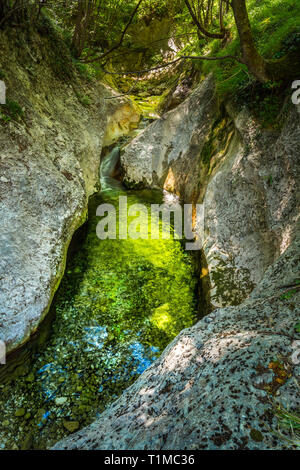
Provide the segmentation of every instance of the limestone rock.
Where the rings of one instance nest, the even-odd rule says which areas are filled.
[[[187,165],[182,176],[188,183],[187,191],[193,187],[193,174],[188,170],[195,170],[193,160],[203,147],[205,139],[217,111],[216,102],[214,98],[214,84],[212,78],[208,77],[190,96],[187,100],[174,109],[165,114],[150,125],[126,147],[124,152],[121,156],[121,161],[125,174],[125,182],[129,185],[142,184],[149,187],[165,187],[173,190],[178,188],[170,188],[172,177],[176,179],[176,175],[172,175],[172,172],[168,173],[172,164],[176,160],[185,158]],[[192,198],[192,191],[183,198],[188,199]]]

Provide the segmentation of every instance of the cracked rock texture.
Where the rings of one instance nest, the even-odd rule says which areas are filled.
[[[6,342],[7,353],[23,344],[35,330],[48,311],[53,296],[63,274],[68,245],[75,230],[85,221],[88,197],[95,191],[98,184],[99,165],[104,133],[109,136],[110,130],[107,126],[107,118],[124,108],[124,133],[137,118],[136,110],[132,109],[126,100],[115,100],[112,106],[105,98],[111,96],[111,91],[100,84],[87,82],[78,76],[71,78],[61,77],[52,69],[48,54],[54,46],[48,43],[49,38],[33,34],[28,40],[10,29],[8,37],[1,31],[0,69],[5,71],[5,80],[7,87],[7,98],[23,107],[24,113],[21,119],[13,119],[7,124],[0,123],[0,197],[1,201],[0,254],[0,339]],[[69,66],[64,56],[64,69]]]
[[[213,79],[210,75],[191,94],[184,102],[150,125],[126,147],[121,157],[126,185],[133,186],[162,187],[178,194],[183,201],[204,204],[203,255],[205,269],[202,273],[213,306],[237,305],[245,299],[262,278],[266,270],[290,244],[299,214],[300,146],[300,115],[288,96],[282,111],[280,130],[263,129],[245,107],[241,109],[231,103],[217,103]]]
[[[218,309],[197,323],[194,327],[184,330],[166,349],[159,359],[140,376],[138,380],[91,425],[57,443],[53,449],[101,449],[120,450],[129,449],[162,450],[179,449],[278,449],[291,448],[289,442],[279,438],[275,431],[277,423],[273,410],[275,404],[289,404],[291,411],[299,409],[300,403],[299,387],[300,367],[291,360],[293,340],[297,339],[294,328],[299,318],[299,288],[288,299],[284,294],[286,290],[285,286],[292,284],[299,274],[299,253],[300,243],[299,236],[267,272],[262,280],[247,300],[239,306]],[[288,372],[284,380],[280,380],[273,361],[278,361]]]

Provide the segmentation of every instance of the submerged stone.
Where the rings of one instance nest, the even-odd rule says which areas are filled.
[[[77,421],[70,421],[64,420],[63,423],[64,427],[70,432],[74,432],[79,429],[79,422]]]
[[[16,417],[20,417],[24,416],[26,412],[24,408],[18,408],[20,409],[16,410],[15,415]]]
[[[61,405],[66,403],[67,401],[67,397],[59,397],[55,399],[55,404],[57,405]]]

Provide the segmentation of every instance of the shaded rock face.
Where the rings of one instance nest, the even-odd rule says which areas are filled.
[[[300,402],[298,387],[300,376],[300,368],[291,358],[293,351],[293,343],[296,338],[294,327],[299,319],[299,290],[293,291],[293,296],[285,296],[286,286],[292,284],[298,275],[300,242],[298,237],[267,272],[248,300],[239,306],[218,309],[197,323],[194,327],[184,330],[167,348],[159,359],[115,402],[91,425],[56,444],[53,449],[108,449],[112,450],[137,449],[155,450],[166,449],[277,449],[292,448],[290,443],[279,438],[276,432],[277,422],[273,411],[276,404],[289,404],[291,412],[299,408]],[[287,372],[278,376],[278,368]]]
[[[136,128],[140,120],[140,114],[138,110],[131,101],[110,89],[110,96],[106,96],[107,123],[103,141],[103,146],[109,146],[118,141],[123,136],[128,134]]]
[[[162,187],[178,194],[183,201],[204,204],[204,225],[203,254],[207,265],[201,275],[210,289],[211,305],[219,307],[239,304],[245,299],[261,279],[265,271],[289,245],[299,212],[299,186],[300,164],[299,160],[300,144],[300,117],[295,107],[286,103],[285,118],[281,131],[263,130],[246,109],[238,110],[232,104],[218,105],[215,99],[213,77],[208,77],[184,102],[152,124],[126,147],[121,159],[127,185],[136,186]]]
[[[7,87],[7,98],[18,102],[25,109],[21,120],[13,120],[6,124],[0,121],[0,190],[1,208],[0,247],[0,339],[5,341],[8,352],[23,344],[36,329],[48,310],[54,293],[63,274],[67,248],[74,231],[85,221],[88,196],[95,192],[98,184],[99,167],[103,138],[107,125],[107,116],[125,106],[127,113],[130,106],[124,100],[115,102],[113,110],[107,107],[105,98],[111,96],[111,91],[100,84],[88,84],[81,79],[61,81],[52,71],[43,52],[42,39],[38,36],[33,37],[31,51],[12,46],[16,33],[12,32],[10,39],[1,32],[1,51],[0,66],[5,72],[5,80]],[[82,104],[84,95],[89,96],[89,106]],[[29,69],[28,62],[34,65]],[[129,120],[134,113],[129,114]]]
[[[216,102],[214,98],[214,82],[210,79],[206,79],[203,84],[194,91],[191,96],[175,109],[167,113],[160,119],[152,123],[129,144],[121,156],[121,161],[125,175],[125,182],[128,186],[143,185],[150,187],[164,187],[180,194],[182,198],[188,200],[195,199],[195,191],[198,181],[195,180],[197,164],[196,157],[201,151],[217,111]],[[185,163],[185,169],[179,165],[179,160]]]

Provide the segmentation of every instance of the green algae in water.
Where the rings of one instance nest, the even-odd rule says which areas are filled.
[[[46,448],[69,433],[66,426],[66,421],[79,423],[80,428],[87,425],[101,413],[109,403],[115,399],[155,360],[170,341],[184,328],[191,326],[195,320],[194,296],[195,284],[194,271],[190,255],[184,252],[179,241],[171,240],[98,240],[95,229],[100,217],[95,216],[97,206],[103,202],[114,204],[118,209],[118,198],[122,190],[101,192],[90,200],[87,236],[78,250],[70,259],[55,301],[56,318],[52,326],[52,333],[47,343],[31,361],[28,375],[17,379],[9,385],[2,388],[0,408],[1,414],[0,441],[3,448]],[[144,204],[161,203],[161,192],[143,190],[123,192],[128,198],[128,205],[139,202]],[[18,412],[22,408],[22,417]]]

